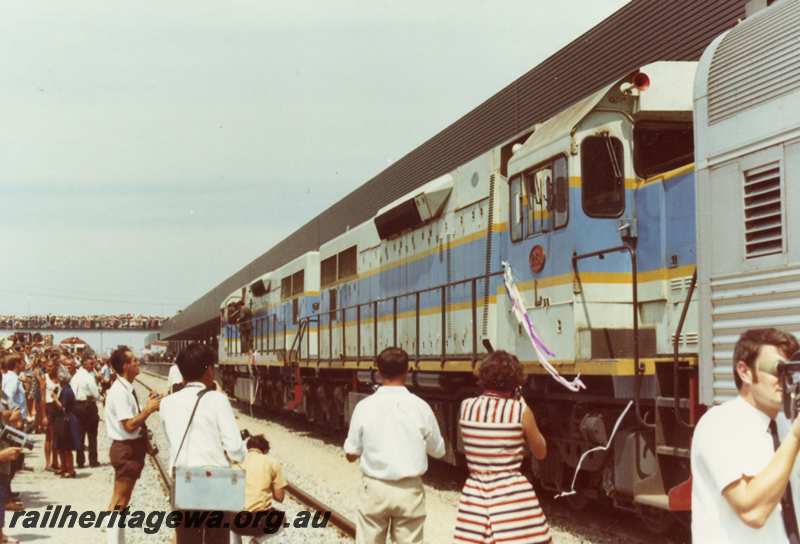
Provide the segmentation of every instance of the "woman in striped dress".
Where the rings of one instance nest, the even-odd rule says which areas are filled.
[[[521,365],[515,356],[504,351],[495,351],[487,356],[479,367],[479,382],[483,390],[481,396],[464,399],[460,409],[460,427],[468,466],[470,474],[462,489],[453,541],[482,544],[542,543],[551,542],[550,530],[532,485],[520,471],[526,444],[537,459],[546,457],[546,442],[538,428],[533,414],[522,399],[514,399],[514,392],[523,380]]]

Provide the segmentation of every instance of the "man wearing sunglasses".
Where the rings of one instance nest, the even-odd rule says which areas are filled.
[[[778,364],[790,358],[800,347],[794,335],[771,328],[748,330],[739,337],[733,352],[733,376],[738,392],[735,398],[713,407],[701,418],[694,432],[691,451],[692,487],[692,534],[694,542],[724,542],[731,543],[762,542],[800,544],[797,513],[800,490],[796,460],[800,449],[800,417],[791,423],[782,414],[782,390],[777,375]]]

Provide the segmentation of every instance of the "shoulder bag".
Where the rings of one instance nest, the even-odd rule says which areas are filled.
[[[174,510],[193,510],[238,512],[244,510],[245,482],[245,471],[239,468],[210,466],[192,467],[185,467],[173,466],[172,471],[173,484],[171,491],[171,502]],[[196,401],[175,458],[176,464],[201,398],[211,390],[205,389],[198,393]]]

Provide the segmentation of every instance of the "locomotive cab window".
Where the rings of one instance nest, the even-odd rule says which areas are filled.
[[[639,177],[648,178],[691,163],[694,159],[694,151],[693,128],[690,122],[638,121],[634,128],[634,168]]]
[[[531,236],[539,233],[548,232],[563,227],[567,224],[568,216],[568,194],[569,190],[566,161],[565,157],[559,157],[554,160],[538,166],[528,171],[524,175],[527,191],[527,214],[526,235]]]
[[[567,162],[565,157],[558,157],[528,170],[511,180],[510,224],[512,241],[518,241],[522,239],[564,227],[568,223],[569,184],[567,174]]]
[[[605,134],[600,136],[593,136],[585,138],[581,145],[582,201],[583,208],[588,217],[611,218],[622,216],[625,206],[624,171],[624,159],[622,142],[617,138]]]

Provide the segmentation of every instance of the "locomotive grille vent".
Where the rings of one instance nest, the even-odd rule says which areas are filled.
[[[698,342],[698,333],[694,332],[689,332],[687,333],[682,333],[679,338],[679,344],[688,345],[696,345]],[[673,344],[675,340],[675,336],[674,332],[671,336],[671,341]]]
[[[744,180],[745,258],[750,259],[783,252],[782,206],[781,201],[780,166],[777,161],[757,168],[749,170],[744,173]]]
[[[671,291],[676,292],[681,292],[688,289],[691,284],[691,276],[680,278],[674,278],[669,281],[670,285]]]

